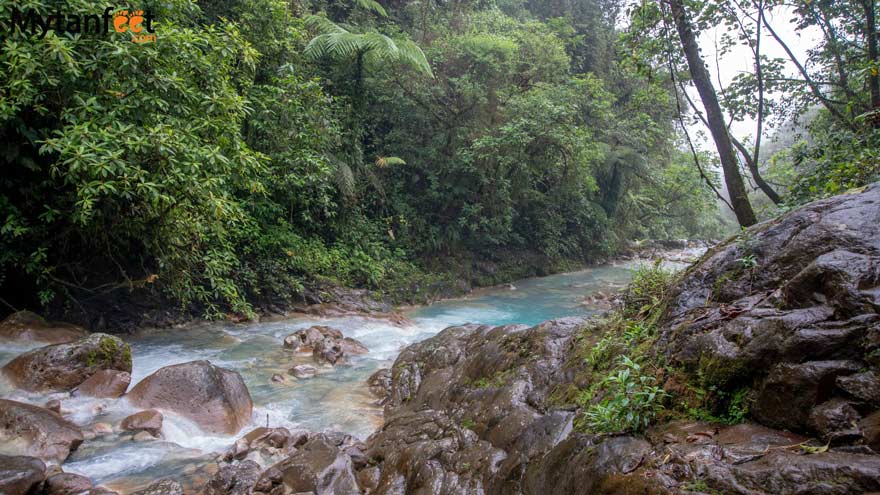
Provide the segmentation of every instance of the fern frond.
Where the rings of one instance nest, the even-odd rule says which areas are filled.
[[[355,178],[352,169],[345,163],[337,160],[335,170],[335,182],[342,196],[348,199],[351,199],[355,197]]]
[[[380,3],[374,0],[356,0],[356,5],[361,8],[365,10],[373,12],[383,17],[387,17],[387,13]]]
[[[342,32],[347,32],[347,31],[323,15],[309,15],[304,18],[304,23],[309,30],[322,34],[328,34]]]
[[[434,77],[431,67],[426,58],[424,53],[416,43],[408,39],[400,39],[396,43],[399,53],[399,60],[412,66],[421,72],[432,78]]]

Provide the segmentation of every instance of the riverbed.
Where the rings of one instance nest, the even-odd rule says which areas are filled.
[[[532,325],[551,318],[594,314],[602,309],[588,302],[590,294],[617,292],[630,280],[635,262],[589,268],[580,271],[518,281],[512,284],[475,291],[467,297],[439,302],[434,305],[406,310],[407,323],[360,316],[334,317],[301,317],[262,323],[215,323],[168,329],[148,329],[124,338],[131,345],[133,358],[132,385],[163,366],[202,359],[241,373],[255,404],[251,423],[239,435],[257,426],[304,428],[314,431],[337,431],[364,439],[382,424],[381,409],[365,387],[365,380],[378,368],[390,366],[402,347],[429,337],[447,327],[471,322],[497,325],[513,323]],[[63,470],[89,476],[93,482],[126,492],[161,477],[187,478],[233,443],[236,436],[207,435],[185,418],[166,412],[162,440],[138,442],[116,431],[88,440],[63,464]],[[299,380],[285,373],[293,365],[291,353],[282,348],[282,339],[293,331],[314,325],[327,325],[341,330],[345,336],[357,339],[371,351],[366,355],[353,358],[347,365],[320,367],[315,378]],[[41,405],[53,397],[62,399],[62,415],[88,431],[100,422],[114,427],[126,416],[137,411],[124,399],[71,398],[68,394],[33,394],[16,390],[0,378],[0,397]],[[39,345],[0,344],[0,366],[20,353]],[[275,373],[285,377],[282,383],[272,382]]]

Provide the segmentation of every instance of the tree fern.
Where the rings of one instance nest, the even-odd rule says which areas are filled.
[[[405,39],[396,40],[375,31],[369,31],[365,33],[354,33],[334,23],[325,17],[312,15],[304,19],[308,28],[318,33],[307,45],[304,51],[305,56],[312,59],[328,58],[335,60],[343,60],[361,56],[367,64],[379,68],[388,63],[404,63],[427,75],[433,77],[430,65],[421,49],[413,41]]]

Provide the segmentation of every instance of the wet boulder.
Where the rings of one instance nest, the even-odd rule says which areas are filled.
[[[313,326],[308,328],[299,330],[285,337],[283,343],[284,347],[293,351],[311,353],[317,343],[323,341],[325,338],[337,340],[343,338],[341,331],[327,326]]]
[[[126,396],[132,404],[138,407],[172,411],[191,420],[208,433],[234,434],[251,421],[253,405],[250,394],[241,376],[236,372],[216,366],[207,361],[201,360],[163,367],[145,378],[131,389]]]
[[[60,322],[49,322],[40,316],[29,311],[19,311],[9,316],[0,323],[0,341],[36,342],[48,344],[69,343],[88,336],[89,332],[82,328],[74,325]]]
[[[837,386],[850,397],[874,407],[880,407],[880,375],[875,371],[867,371],[837,378]]]
[[[816,406],[811,409],[808,421],[809,426],[826,440],[857,440],[861,437],[861,433],[858,429],[857,424],[862,419],[860,415],[850,402],[839,398],[835,398]]]
[[[84,439],[83,434],[77,426],[64,419],[58,414],[41,407],[0,398],[0,440],[4,452],[22,454],[39,458],[43,461],[61,463],[68,457],[71,452],[77,449]]]
[[[836,378],[857,372],[861,368],[861,363],[850,361],[814,361],[800,364],[782,363],[772,368],[760,389],[752,411],[755,417],[764,424],[774,427],[801,430],[808,429],[810,412],[814,405],[818,405],[832,398],[836,387]]]
[[[90,493],[93,487],[93,485],[89,478],[77,474],[69,473],[59,473],[51,476],[46,479],[43,489],[43,495],[80,495],[84,493]]]
[[[755,226],[713,248],[683,274],[670,289],[664,301],[665,312],[659,320],[659,336],[651,349],[659,358],[727,394],[742,388],[750,388],[756,401],[751,409],[753,419],[774,427],[814,434],[823,417],[833,423],[828,406],[816,411],[814,421],[810,421],[811,410],[834,398],[851,401],[862,416],[879,407],[877,378],[880,341],[880,229],[880,182],[855,192],[817,201]]]
[[[21,354],[3,367],[3,372],[17,387],[30,391],[40,392],[51,391],[70,391],[83,383],[101,370],[113,370],[130,373],[132,365],[130,347],[119,338],[104,334],[96,333],[73,342],[49,345]]]
[[[72,395],[82,395],[100,398],[117,398],[123,396],[130,385],[131,377],[129,372],[122,371],[111,369],[104,369],[97,372],[83,382],[73,391]]]
[[[44,480],[46,472],[46,465],[39,458],[24,456],[9,456],[0,454],[0,493],[7,495],[26,495],[35,493],[37,489]]]
[[[368,349],[355,339],[344,337],[339,330],[324,326],[313,326],[306,329],[299,330],[284,338],[284,347],[300,353],[306,353],[310,352],[317,361],[332,364],[343,361],[346,356],[363,355],[368,353]]]
[[[151,409],[133,414],[123,419],[119,427],[125,431],[137,432],[144,431],[155,437],[160,436],[163,422],[163,414],[155,409]]]
[[[261,467],[255,462],[250,460],[246,460],[236,464],[230,464],[222,467],[207,484],[204,490],[204,495],[250,495],[260,476],[261,472]]]
[[[317,495],[346,495],[360,493],[354,474],[352,460],[332,438],[321,433],[309,439],[309,441],[296,450],[294,454],[264,471],[254,487],[254,493],[313,493]]]
[[[244,459],[254,452],[259,453],[264,459],[271,459],[288,454],[308,441],[310,435],[304,430],[297,430],[291,431],[283,427],[274,428],[258,427],[238,439],[235,443],[224,455],[224,461],[240,460]]]
[[[360,477],[368,486],[376,484],[375,493],[419,493],[420,488],[437,495],[480,494],[489,492],[493,476],[498,475],[507,454],[486,441],[458,421],[439,411],[424,410],[417,412],[405,412],[394,415],[382,428],[366,441],[365,458],[381,460],[376,465],[370,464],[358,471],[366,473]]]
[[[641,467],[651,453],[652,446],[646,440],[627,436],[595,439],[586,435],[573,435],[558,444],[542,458],[529,466],[524,478],[522,493],[533,495],[551,493],[668,493],[661,480],[650,478],[643,478],[633,473]]]

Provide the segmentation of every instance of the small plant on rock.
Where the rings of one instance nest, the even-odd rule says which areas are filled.
[[[626,356],[621,356],[618,367],[602,380],[601,387],[607,390],[607,395],[600,403],[590,405],[584,413],[585,426],[592,431],[606,432],[640,431],[647,427],[662,407],[662,403],[666,395],[662,388],[656,385],[656,379],[644,371],[641,365]]]

